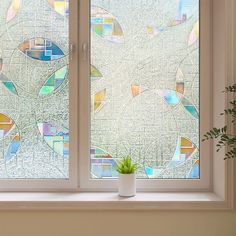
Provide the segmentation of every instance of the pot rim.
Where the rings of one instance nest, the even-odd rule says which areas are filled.
[[[119,173],[119,175],[124,176],[131,176],[136,175],[136,173],[130,174],[123,174]]]

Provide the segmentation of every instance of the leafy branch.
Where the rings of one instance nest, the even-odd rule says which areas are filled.
[[[228,147],[228,151],[225,155],[225,159],[236,158],[236,135],[228,133],[229,129],[227,125],[222,128],[217,128],[215,127],[206,133],[202,141],[204,141],[212,139],[217,139],[218,141],[216,145],[217,149],[216,151],[218,152],[224,147]],[[230,106],[229,108],[224,110],[225,111],[219,115],[222,115],[231,116],[232,118],[232,122],[235,126],[236,122],[236,100],[230,102]],[[225,91],[226,93],[230,92],[232,93],[236,93],[236,83],[232,86],[226,87]]]

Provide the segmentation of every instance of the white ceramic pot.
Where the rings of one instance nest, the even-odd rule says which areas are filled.
[[[119,174],[119,184],[118,182],[119,190],[119,195],[123,197],[128,197],[135,196],[136,194],[136,175],[134,174]]]

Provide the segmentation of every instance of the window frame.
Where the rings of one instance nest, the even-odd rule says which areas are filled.
[[[69,60],[69,76],[70,80],[69,87],[70,92],[69,101],[69,108],[70,112],[69,117],[70,121],[69,124],[70,146],[69,176],[69,179],[0,179],[0,192],[31,191],[46,191],[50,192],[59,191],[76,191],[78,188],[78,137],[78,97],[78,53],[77,53],[79,38],[78,39],[79,32],[78,25],[79,5],[79,1],[70,1],[70,13],[68,22],[69,26]]]
[[[86,78],[90,78],[90,12],[90,1],[80,1],[80,18],[79,22],[87,22],[80,29],[79,33],[80,37],[79,76],[79,92],[80,96],[79,101],[79,114],[83,114],[79,118],[79,137],[83,137],[83,140],[79,139],[79,170],[80,190],[85,191],[115,191],[117,188],[117,179],[90,179],[90,152],[90,96],[90,81]],[[200,0],[200,94],[200,113],[201,117],[200,128],[200,140],[204,133],[212,127],[212,93],[211,89],[212,85],[212,49],[211,45],[212,37],[212,0]],[[211,164],[211,156],[212,142],[200,143],[200,179],[143,179],[145,180],[137,179],[137,191],[208,191],[212,189],[212,185],[211,181],[212,177]],[[86,53],[84,50],[84,45],[86,45]]]
[[[78,165],[84,163],[77,159],[78,156],[82,156],[85,145],[88,141],[87,136],[80,140],[80,145],[76,144],[83,129],[83,122],[84,118],[78,123],[78,116],[79,112],[86,112],[86,108],[85,104],[78,104],[79,99],[83,101],[83,89],[80,87],[83,83],[78,84],[77,77],[86,76],[85,71],[90,71],[86,66],[87,64],[81,60],[78,68],[79,59],[84,55],[83,43],[86,42],[86,35],[80,35],[80,41],[78,36],[79,32],[83,32],[82,27],[88,27],[89,18],[85,24],[78,28],[79,23],[84,17],[85,12],[80,12],[80,18],[77,17],[79,14],[77,10],[80,5],[87,1],[80,0],[72,2],[70,19],[71,47],[72,54],[70,68],[70,88],[74,97],[70,96],[70,108],[71,112],[70,131],[70,137],[74,137],[70,144],[71,155],[70,170],[70,180],[0,180],[1,192],[7,192],[0,194],[0,209],[30,209],[69,209],[73,210],[80,209],[87,210],[103,209],[144,210],[148,209],[157,210],[181,210],[185,209],[189,210],[218,209],[220,210],[233,209],[234,203],[234,173],[235,161],[231,160],[223,161],[224,151],[220,153],[216,153],[213,148],[212,143],[209,153],[211,172],[211,176],[210,180],[211,186],[208,190],[195,189],[193,193],[183,193],[177,189],[170,193],[147,193],[138,193],[137,198],[129,199],[119,199],[115,193],[85,193],[91,191],[111,191],[116,189],[97,188],[92,188],[79,181]],[[235,82],[236,71],[234,65],[234,56],[236,53],[234,29],[236,20],[234,13],[236,6],[234,0],[210,0],[213,18],[212,22],[213,28],[211,34],[218,39],[211,44],[212,56],[212,72],[216,78],[211,90],[212,96],[215,101],[211,111],[212,117],[218,117],[219,111],[225,108],[226,104],[230,97],[222,94],[219,99],[219,93],[225,86]],[[213,125],[225,124],[228,121],[221,117],[213,120]],[[224,55],[219,60],[213,59],[218,55]],[[82,67],[86,69],[83,72],[78,70]],[[168,189],[163,189],[163,191],[168,191]],[[186,191],[191,192],[191,188]],[[48,193],[54,191],[57,193]]]

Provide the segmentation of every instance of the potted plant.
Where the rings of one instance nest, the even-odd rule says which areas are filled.
[[[204,135],[204,139],[201,141],[205,141],[211,139],[217,139],[218,143],[216,144],[217,148],[217,152],[218,152],[224,147],[228,147],[227,152],[224,159],[236,158],[236,137],[235,133],[229,133],[229,129],[227,124],[226,126],[225,126],[221,128],[215,128],[215,127],[208,132]],[[220,114],[230,116],[235,129],[236,121],[236,100],[230,101],[231,106],[227,109],[225,109],[223,113]],[[231,92],[232,93],[236,93],[236,83],[232,86],[226,87],[225,93],[226,92],[227,93]]]
[[[126,156],[121,159],[121,160],[117,162],[117,167],[116,165],[115,169],[119,174],[118,184],[119,188],[119,195],[123,197],[128,197],[135,196],[136,194],[136,173],[135,173],[138,168],[137,164],[133,163],[131,158],[130,156]]]

